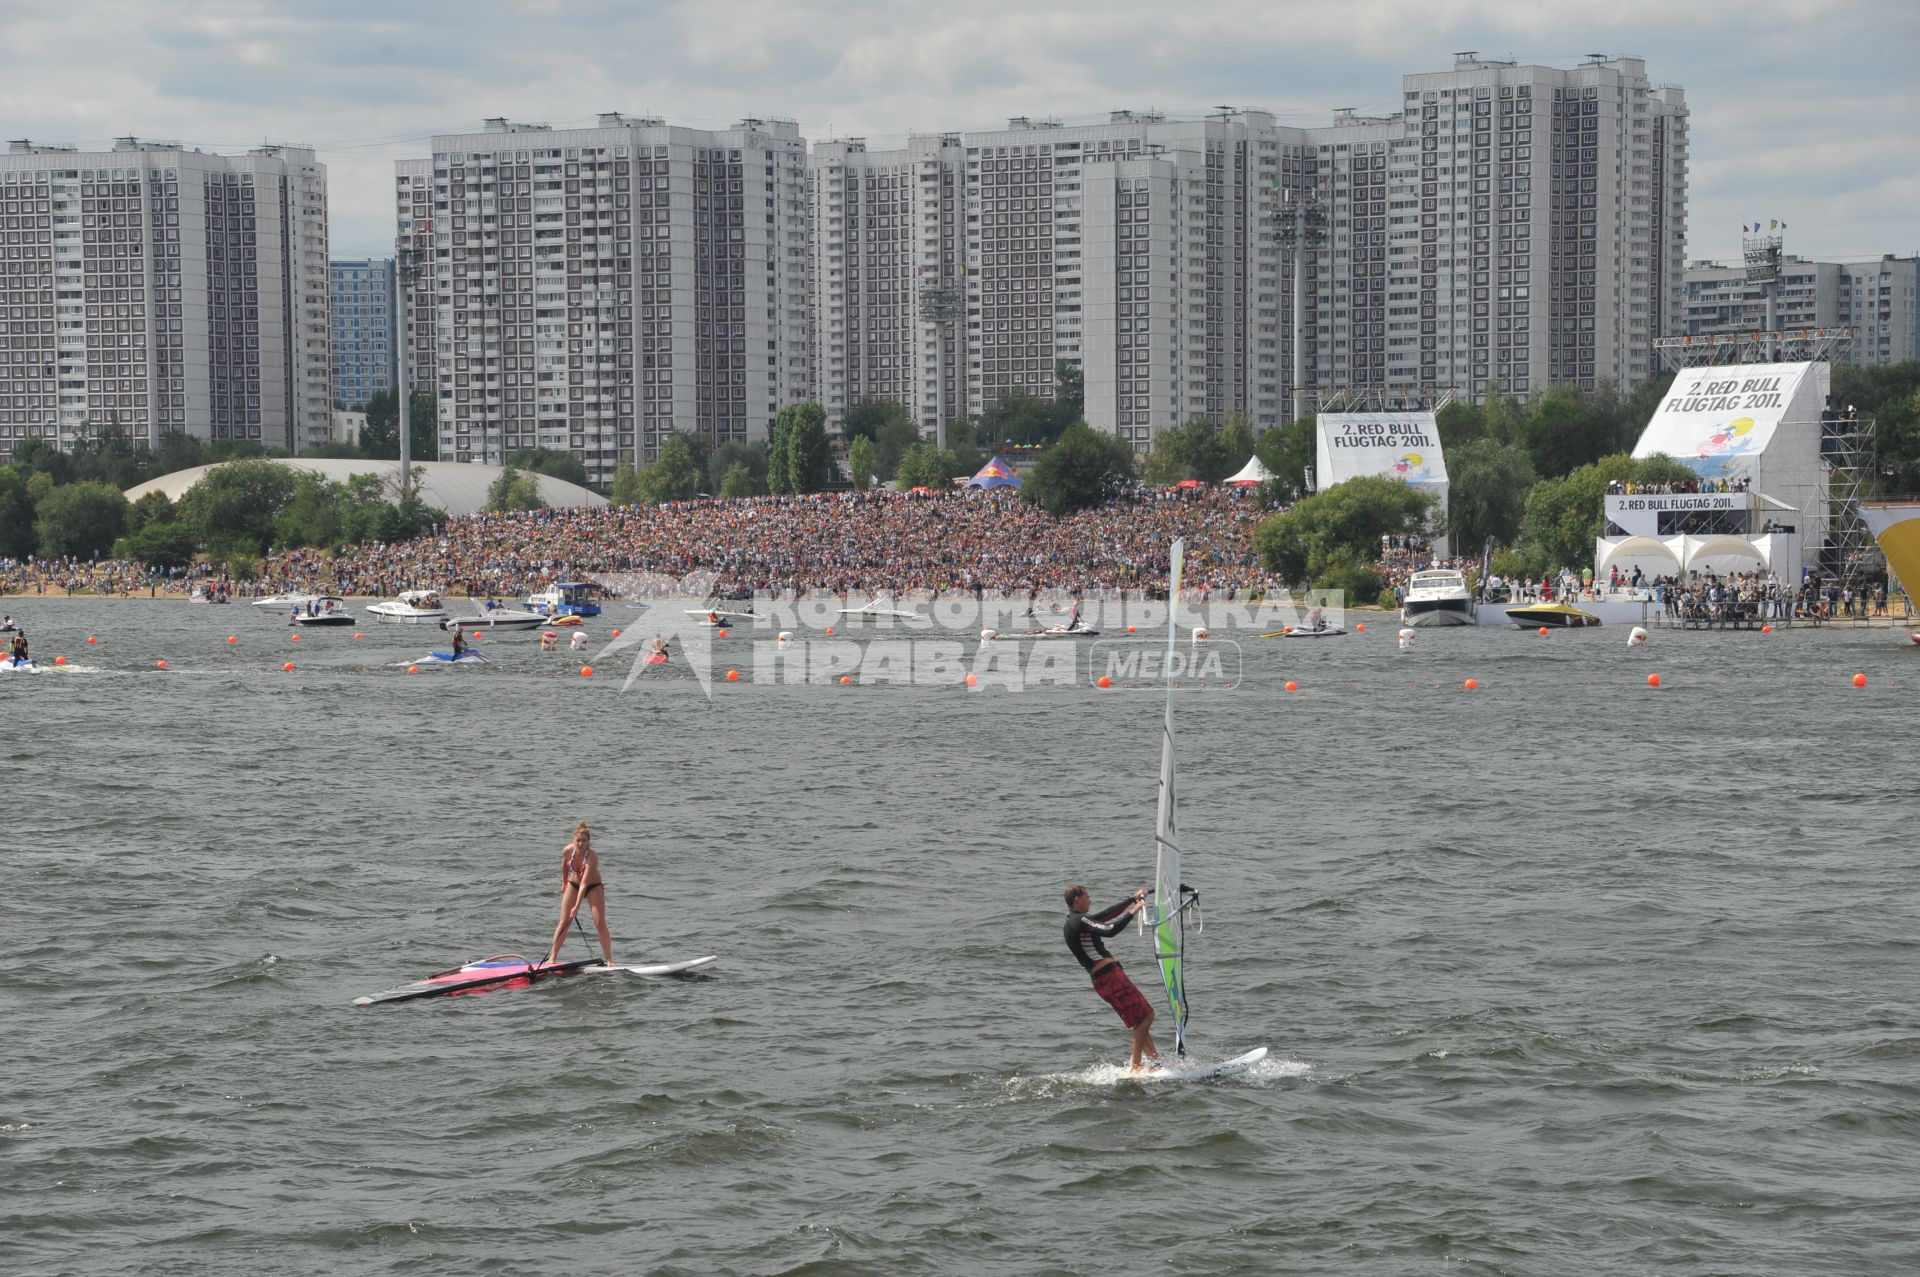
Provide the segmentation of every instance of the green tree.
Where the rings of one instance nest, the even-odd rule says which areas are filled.
[[[952,458],[950,453],[943,454],[933,443],[921,443],[908,450],[897,467],[895,481],[897,487],[903,491],[923,486],[940,492],[951,489],[951,480],[959,473],[952,468]]]
[[[589,476],[584,463],[572,453],[564,450],[538,447],[518,450],[506,460],[507,467],[549,476],[583,487],[589,486]]]
[[[736,461],[723,477],[718,489],[718,495],[729,500],[755,495],[756,485],[751,473],[745,463]]]
[[[15,467],[0,468],[0,557],[22,559],[34,552],[37,542],[35,523],[35,503],[26,477]]]
[[[1204,416],[1193,418],[1182,426],[1163,429],[1156,437],[1153,451],[1147,458],[1144,473],[1147,482],[1160,486],[1170,486],[1190,477],[1210,484],[1217,483],[1233,474],[1248,459],[1244,456],[1234,460],[1221,425]]]
[[[1003,444],[1045,445],[1059,438],[1065,427],[1060,424],[1055,400],[1046,399],[1027,391],[1015,389],[1004,392],[983,411],[980,418],[979,429],[990,446],[997,447]]]
[[[791,475],[789,436],[794,428],[796,405],[789,405],[777,413],[770,435],[768,466],[766,479],[769,491],[774,494],[785,494],[794,491]]]
[[[508,466],[490,485],[485,508],[491,512],[541,509],[544,505],[536,475]]]
[[[128,504],[123,494],[111,484],[91,480],[58,486],[35,506],[35,525],[39,554],[44,557],[70,556],[89,558],[108,552],[125,527]]]
[[[1448,449],[1449,497],[1448,514],[1452,541],[1457,553],[1474,554],[1490,536],[1498,544],[1511,544],[1519,534],[1528,493],[1537,477],[1524,450],[1483,437],[1469,440]]]
[[[1261,432],[1256,441],[1256,454],[1275,478],[1268,486],[1279,490],[1269,495],[1279,499],[1290,499],[1305,492],[1307,471],[1315,461],[1317,418],[1311,414]]]
[[[1486,414],[1481,406],[1464,400],[1455,399],[1436,412],[1436,425],[1444,455],[1450,459],[1455,449],[1485,436],[1487,432]]]
[[[1057,360],[1055,370],[1055,389],[1052,415],[1052,435],[1057,439],[1069,427],[1084,418],[1084,372],[1082,366],[1069,360]]]
[[[804,402],[781,410],[779,416],[788,420],[788,427],[784,434],[786,457],[786,478],[792,492],[807,493],[823,490],[834,471],[829,439],[825,427],[825,411],[817,402]]]
[[[335,440],[304,448],[299,455],[307,460],[328,459],[361,460],[368,459],[357,443]]]
[[[904,421],[911,424],[906,408],[896,401],[877,398],[866,398],[855,403],[848,409],[842,424],[842,432],[849,440],[863,437],[876,442],[882,431],[889,423]]]
[[[736,495],[751,495],[764,490],[768,466],[768,448],[764,445],[730,441],[712,450],[705,467],[706,491],[718,494],[725,485],[726,478],[736,466],[743,466],[747,470],[749,487],[747,491]]]
[[[152,568],[171,569],[183,567],[190,563],[198,547],[192,531],[185,523],[177,521],[161,521],[149,523],[115,541],[112,553],[114,558],[139,562]]]
[[[82,427],[70,448],[73,480],[103,482],[122,490],[139,484],[150,458],[144,443],[136,445],[116,419],[105,422],[91,422]]]
[[[852,485],[856,491],[865,492],[872,486],[875,466],[875,448],[871,438],[860,436],[853,440],[848,452],[848,466]]]
[[[1521,428],[1521,440],[1537,473],[1548,476],[1565,475],[1608,454],[1613,446],[1603,423],[1589,411],[1579,392],[1572,387],[1554,387],[1539,395],[1528,405]]]
[[[1073,510],[1095,505],[1123,491],[1135,479],[1137,462],[1132,449],[1116,436],[1098,432],[1082,422],[1069,426],[1023,480],[1022,497],[1057,517]]]
[[[180,500],[179,515],[195,533],[197,541],[220,559],[235,553],[262,555],[271,544],[278,516],[294,492],[294,474],[283,465],[257,458],[225,462],[209,470]]]
[[[394,389],[375,392],[366,405],[366,424],[361,434],[360,445],[368,459],[398,459],[398,394]],[[410,459],[414,461],[434,461],[438,455],[437,400],[435,395],[416,391],[410,396],[409,411]]]
[[[53,442],[42,438],[31,438],[18,443],[12,453],[12,465],[19,470],[46,475],[57,486],[73,482],[72,459]]]
[[[1481,410],[1484,435],[1503,443],[1523,443],[1522,432],[1526,413],[1524,405],[1510,393],[1502,391],[1498,383],[1489,381],[1485,388]]]
[[[1562,477],[1543,479],[1528,493],[1522,525],[1522,538],[1537,548],[1550,567],[1574,567],[1592,561],[1596,540],[1604,530],[1604,499],[1611,483],[1660,484],[1695,478],[1696,473],[1674,458],[1658,455],[1637,461],[1626,453],[1617,453],[1580,467]]]
[[[641,499],[639,481],[639,472],[626,462],[621,462],[617,464],[609,492],[609,501],[615,505],[628,505],[638,503]]]
[[[1255,531],[1253,546],[1268,570],[1297,585],[1379,560],[1383,535],[1416,533],[1424,528],[1435,499],[1414,486],[1379,476],[1364,476],[1336,484],[1298,502],[1292,509],[1268,516]]]
[[[674,431],[666,435],[655,458],[640,472],[638,480],[639,497],[642,502],[650,504],[693,499],[701,491],[701,473],[696,463],[692,441],[684,432]]]
[[[275,545],[284,548],[309,547],[334,547],[342,542],[342,524],[339,507],[340,487],[311,472],[296,473],[293,491],[275,521]]]
[[[1239,471],[1257,452],[1256,437],[1250,419],[1243,413],[1236,411],[1227,414],[1221,429],[1221,446],[1231,464],[1222,478],[1226,478]]]

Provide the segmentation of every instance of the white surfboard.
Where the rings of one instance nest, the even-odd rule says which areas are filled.
[[[1192,1081],[1211,1079],[1245,1072],[1268,1056],[1268,1047],[1258,1047],[1230,1060],[1212,1064],[1162,1067],[1145,1071],[1140,1076],[1146,1079],[1159,1080]]]
[[[623,973],[646,977],[678,975],[703,967],[718,960],[718,955],[709,955],[703,957],[677,962],[640,965],[621,965],[592,967],[587,970],[609,973]]]

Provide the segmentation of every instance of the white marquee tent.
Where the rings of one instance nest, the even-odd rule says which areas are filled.
[[[1224,485],[1254,485],[1266,483],[1275,477],[1257,455],[1252,456],[1241,470],[1224,481]]]

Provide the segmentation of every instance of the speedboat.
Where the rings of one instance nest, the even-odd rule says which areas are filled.
[[[751,604],[745,609],[729,608],[717,599],[705,607],[684,609],[685,614],[699,618],[703,626],[714,627],[729,625],[744,621],[752,622],[759,619],[751,609]]]
[[[403,590],[395,600],[373,604],[367,610],[377,621],[416,624],[437,624],[449,616],[442,603],[439,591],[432,589]]]
[[[1539,603],[1506,608],[1506,615],[1518,627],[1576,628],[1601,626],[1602,622],[1598,616],[1562,603]]]
[[[194,603],[225,604],[229,602],[229,598],[225,592],[211,590],[203,584],[197,584],[192,587],[187,601]]]
[[[449,616],[439,622],[440,628],[449,630],[457,626],[467,631],[501,631],[529,629],[550,623],[550,618],[538,612],[501,607],[485,611],[473,616]]]
[[[602,610],[597,599],[605,593],[604,587],[593,581],[557,582],[547,589],[531,595],[526,599],[526,607],[547,617],[570,615],[583,617],[598,616]]]
[[[912,610],[882,605],[883,601],[888,602],[897,602],[893,595],[883,594],[876,596],[860,608],[841,608],[838,614],[851,620],[884,618],[906,620],[920,620],[920,614]]]
[[[345,627],[355,624],[355,618],[347,608],[344,600],[335,596],[320,596],[307,601],[290,620],[291,624],[302,627]]]
[[[250,605],[254,607],[267,607],[290,608],[296,606],[304,606],[313,601],[327,596],[304,591],[290,591],[283,594],[270,596],[252,601]]]
[[[1426,627],[1476,624],[1475,603],[1461,571],[1437,568],[1415,572],[1409,579],[1403,602],[1402,621],[1405,626]]]

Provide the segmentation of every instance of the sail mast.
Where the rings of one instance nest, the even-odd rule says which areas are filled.
[[[1166,688],[1156,834],[1155,921],[1154,932],[1155,950],[1173,1018],[1176,1056],[1185,1056],[1185,1030],[1188,1014],[1183,974],[1182,888],[1178,839],[1173,728],[1173,680],[1176,655],[1177,621],[1184,552],[1184,538],[1172,543],[1169,585],[1169,615],[1166,658]]]

